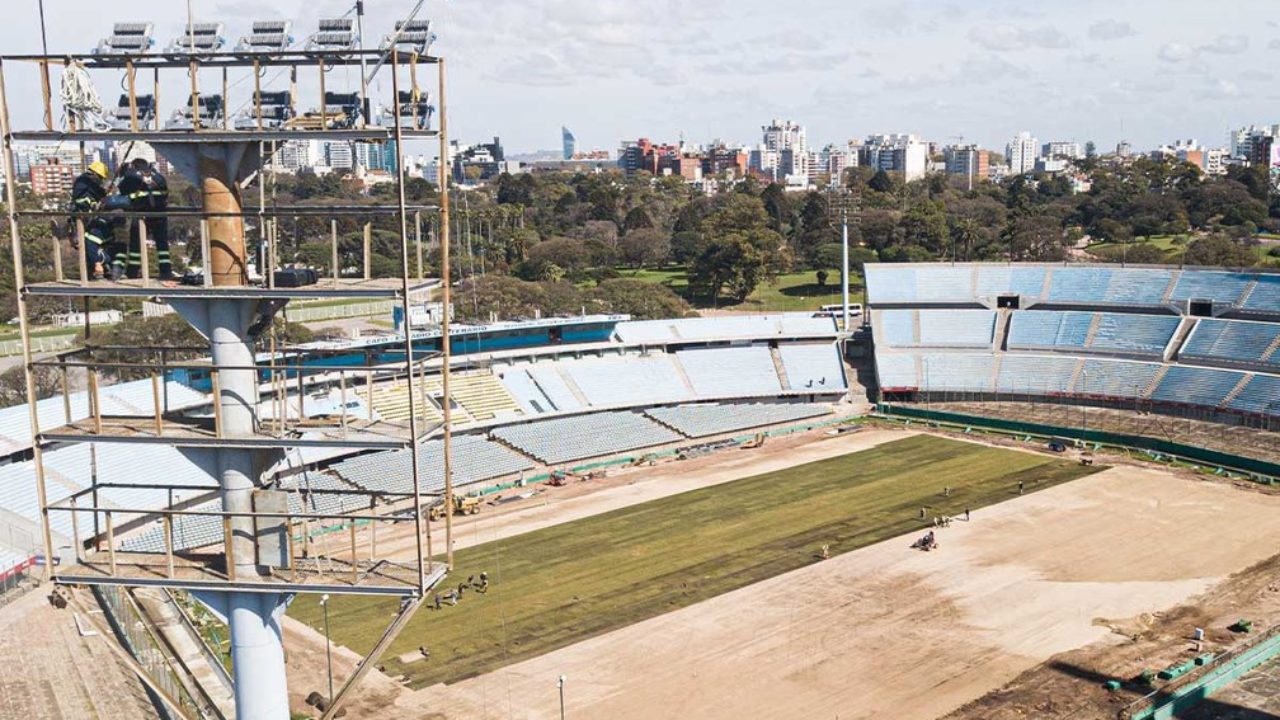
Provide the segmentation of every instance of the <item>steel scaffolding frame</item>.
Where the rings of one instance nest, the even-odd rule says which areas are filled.
[[[284,512],[267,509],[206,511],[188,509],[188,505],[166,507],[162,510],[100,506],[96,473],[87,489],[57,503],[49,502],[42,442],[137,442],[141,435],[103,433],[101,407],[93,384],[92,433],[41,430],[33,370],[53,364],[65,373],[70,365],[83,366],[92,374],[126,364],[96,362],[89,347],[86,361],[37,362],[33,357],[28,299],[33,296],[83,297],[86,304],[95,296],[161,298],[205,309],[208,327],[215,330],[214,309],[222,307],[221,313],[252,309],[252,315],[267,320],[291,298],[322,297],[386,297],[398,300],[407,320],[413,294],[435,288],[438,282],[422,277],[421,212],[434,210],[440,217],[442,258],[441,287],[444,306],[449,307],[449,177],[444,58],[392,49],[386,51],[369,49],[265,52],[216,52],[179,59],[146,55],[75,56],[61,55],[0,55],[0,135],[3,139],[6,203],[23,351],[22,361],[33,441],[32,451],[48,578],[59,584],[154,586],[211,592],[219,598],[235,634],[236,621],[244,625],[244,611],[270,625],[273,605],[246,603],[245,595],[262,594],[264,598],[281,598],[297,592],[317,592],[401,596],[402,607],[381,640],[332,701],[325,717],[333,717],[346,693],[420,607],[428,591],[445,577],[452,565],[452,522],[446,514],[446,563],[436,563],[424,515],[419,448],[418,394],[414,388],[418,367],[409,326],[404,334],[404,374],[409,388],[409,437],[394,440],[394,446],[410,448],[412,460],[412,505],[407,514]],[[273,262],[267,261],[265,288],[249,285],[245,274],[213,282],[216,269],[211,261],[210,221],[258,216],[263,222],[263,241],[275,253],[275,242],[264,220],[294,214],[326,213],[325,209],[269,208],[261,197],[257,208],[175,207],[172,212],[154,210],[144,215],[201,218],[204,285],[184,286],[154,281],[150,276],[144,223],[139,225],[143,277],[132,281],[89,281],[83,251],[77,280],[63,277],[59,239],[54,238],[54,282],[28,283],[23,260],[22,220],[49,215],[41,211],[18,211],[16,204],[16,143],[24,141],[80,142],[83,170],[84,142],[97,140],[144,141],[155,145],[162,153],[213,147],[224,151],[239,146],[251,164],[275,151],[278,142],[291,139],[329,139],[355,141],[394,141],[399,158],[396,177],[397,201],[391,208],[336,207],[327,209],[329,215],[395,212],[400,224],[400,276],[386,279],[371,277],[368,223],[365,228],[363,277],[352,280],[340,277],[336,261],[337,245],[336,219],[331,225],[335,261],[333,277],[313,286],[298,288],[275,287]],[[107,132],[78,126],[70,114],[66,130],[54,129],[54,107],[49,76],[51,67],[76,63],[89,70],[124,70],[131,116],[129,129]],[[168,370],[196,365],[213,371],[214,432],[207,438],[164,437],[165,425],[174,426],[174,419],[164,417],[157,390],[154,414],[132,418],[153,425],[153,441],[171,445],[198,445],[214,449],[221,457],[242,458],[254,467],[250,454],[265,448],[298,447],[308,442],[295,437],[274,437],[255,426],[249,435],[224,433],[219,408],[228,401],[228,388],[217,381],[225,372],[243,381],[245,372],[262,368],[218,360],[218,342],[210,331],[214,364],[162,363],[151,365],[153,383]],[[358,65],[372,58],[384,61],[391,74],[394,125],[390,128],[370,125],[367,113],[359,113],[354,127],[331,127],[325,106],[324,75],[329,68]],[[261,79],[263,68],[288,68],[292,90],[300,67],[317,67],[320,81],[319,125],[269,129],[263,124]],[[233,131],[224,112],[221,127],[201,127],[199,108],[199,70],[221,69],[223,98],[227,98],[229,68],[251,68],[255,76],[253,102],[257,128]],[[406,202],[403,160],[405,138],[437,138],[440,150],[439,207],[411,206]],[[232,556],[237,547],[261,550],[259,534],[244,539],[232,524],[247,519],[252,522],[286,526],[286,545],[292,545],[293,529],[301,521],[305,554],[299,559],[288,549],[283,574],[276,573],[255,554],[249,566],[257,568],[247,577],[241,576],[246,559]],[[374,557],[365,562],[356,557],[356,527],[360,521],[368,524],[370,553],[377,554],[373,529],[379,522],[413,523],[416,543],[415,563],[396,567],[395,578],[378,580],[379,573],[389,577],[394,563]],[[137,563],[122,562],[115,545],[113,514],[158,517],[166,529],[166,552]],[[349,524],[351,554],[347,566],[350,582],[337,581],[317,563],[306,564],[307,528],[312,521]],[[43,129],[23,130],[13,128],[5,81],[8,65],[35,65],[41,77]],[[434,66],[438,76],[439,130],[423,129],[415,117],[413,127],[404,127],[400,97],[401,73],[407,70],[416,93],[418,66]],[[221,553],[209,558],[179,555],[168,542],[175,517],[202,515],[219,517],[225,529]],[[161,71],[182,70],[190,74],[193,127],[188,130],[160,130],[159,96]],[[96,528],[89,541],[76,540],[77,562],[56,565],[50,512],[92,513]],[[442,369],[445,501],[452,508],[449,342],[444,344]],[[280,702],[271,679],[255,679],[247,664],[235,682],[251,683],[263,705],[245,717],[275,717]],[[141,127],[137,111],[138,72],[151,69],[156,106],[154,127]],[[410,275],[409,212],[413,211],[418,262],[417,278]],[[330,437],[312,444],[355,448],[384,446]],[[83,552],[106,541],[105,561]],[[369,372],[369,367],[325,368],[342,376],[349,371]],[[261,662],[261,652],[250,645],[245,658]],[[301,390],[301,366],[281,365],[271,371],[296,369]],[[250,643],[262,640],[260,627],[246,635]],[[77,217],[74,231],[83,244],[83,222]],[[449,337],[449,317],[445,312],[442,337]],[[92,496],[91,505],[78,505],[79,498]],[[260,476],[253,478],[254,488],[264,488]],[[104,530],[96,519],[102,513],[107,517]],[[243,262],[243,224],[239,231]],[[223,170],[235,175],[229,160]],[[246,151],[256,143],[258,156]],[[231,490],[224,484],[220,491],[225,497]],[[341,422],[344,433],[347,425],[345,413]],[[257,418],[256,404],[248,411]]]

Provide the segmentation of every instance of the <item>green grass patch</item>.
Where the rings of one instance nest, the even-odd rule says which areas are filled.
[[[485,570],[492,581],[487,595],[468,592],[459,606],[421,610],[383,658],[390,675],[405,674],[413,687],[456,682],[818,562],[820,547],[828,543],[833,554],[844,553],[892,537],[924,530],[917,514],[926,505],[930,514],[957,515],[1017,496],[1017,480],[1023,480],[1029,493],[1099,471],[1048,457],[929,436],[915,436],[868,450],[672,496],[457,551],[455,571],[446,582],[456,583]],[[394,614],[397,602],[338,595],[330,602],[330,621],[335,641],[362,653],[369,651]],[[315,595],[306,595],[292,605],[290,614],[317,629],[323,624]],[[431,659],[403,665],[395,657],[426,645]],[[952,487],[951,497],[943,497],[943,486]]]
[[[705,298],[690,297],[687,274],[682,266],[669,268],[636,270],[621,268],[617,269],[622,277],[665,285],[699,309],[720,308],[760,311],[799,311],[816,310],[822,305],[840,303],[841,297],[839,273],[831,270],[826,285],[818,285],[815,271],[809,271],[783,274],[774,279],[762,282],[746,300],[740,303],[733,299],[723,297],[715,301]],[[850,302],[864,303],[864,292],[860,278],[854,276],[850,282]]]

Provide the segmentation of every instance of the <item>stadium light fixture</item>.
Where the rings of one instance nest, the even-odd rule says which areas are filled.
[[[323,52],[346,51],[354,49],[357,43],[357,35],[355,31],[355,20],[347,18],[337,18],[333,19],[323,19],[319,21],[317,32],[311,36],[306,45],[307,51],[319,51]]]
[[[431,31],[431,20],[406,20],[396,22],[394,32],[384,37],[381,47],[384,51],[393,49],[425,55],[436,38],[435,33]]]
[[[240,38],[235,48],[236,52],[256,52],[283,51],[293,44],[294,39],[290,32],[293,23],[288,20],[253,21],[250,34]]]
[[[225,43],[223,22],[208,22],[206,23],[193,23],[186,31],[174,39],[166,50],[164,54],[182,56],[214,53],[221,49]]]
[[[155,44],[153,36],[154,24],[150,22],[122,22],[113,24],[112,35],[101,40],[93,51],[93,54],[105,55],[116,54],[143,54]]]

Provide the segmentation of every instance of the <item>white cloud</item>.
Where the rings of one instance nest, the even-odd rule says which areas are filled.
[[[1229,55],[1241,54],[1249,48],[1249,40],[1247,36],[1238,34],[1224,34],[1216,37],[1212,42],[1198,46],[1198,50],[1209,53]]]
[[[1012,51],[1036,48],[1045,49],[1060,49],[1070,47],[1071,40],[1061,31],[1051,26],[1043,26],[1035,28],[1027,28],[1004,24],[996,24],[987,26],[974,26],[969,33],[969,38],[978,45],[988,50],[997,51]]]
[[[1280,38],[1274,38],[1268,43],[1267,48],[1271,50],[1280,50]]]
[[[1156,55],[1160,60],[1170,63],[1182,63],[1195,59],[1197,54],[1195,49],[1183,43],[1177,42],[1163,44]]]
[[[1090,39],[1098,41],[1105,41],[1121,39],[1137,35],[1136,30],[1127,22],[1110,19],[1104,19],[1090,25],[1088,31]]]

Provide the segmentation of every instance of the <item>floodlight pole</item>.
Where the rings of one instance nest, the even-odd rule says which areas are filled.
[[[323,609],[325,627],[326,647],[326,658],[328,682],[328,692],[327,701],[331,704],[334,699],[333,679],[331,649],[331,642],[328,605],[329,598],[329,594],[323,594],[320,600],[320,604]]]
[[[849,334],[850,313],[849,290],[849,244],[847,203],[842,203],[842,263],[841,267],[842,283],[842,301],[843,321],[842,328],[845,333]]]
[[[361,79],[361,94],[363,117],[363,123],[367,126],[371,121],[371,108],[368,93],[368,84],[366,60],[363,53],[365,47],[363,30],[364,0],[356,0],[355,6],[357,22],[358,44],[361,53],[360,57]]]

